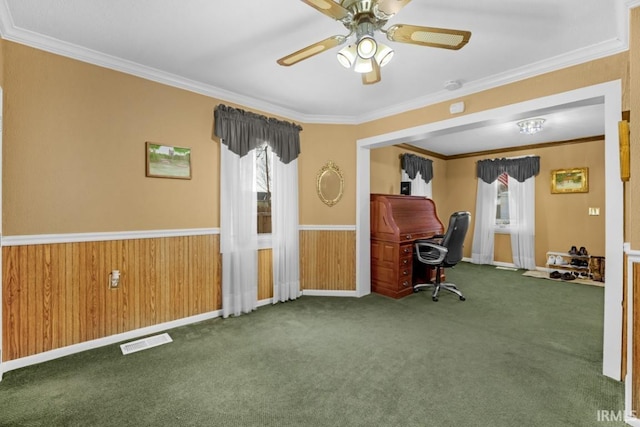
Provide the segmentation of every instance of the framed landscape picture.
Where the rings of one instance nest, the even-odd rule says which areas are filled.
[[[556,170],[552,170],[551,181],[551,193],[557,194],[564,193],[584,193],[588,192],[588,168],[584,167],[585,168],[579,168]]]
[[[146,176],[151,177],[185,179],[191,179],[192,174],[191,169],[191,149],[181,147],[164,145],[150,142],[146,142]]]

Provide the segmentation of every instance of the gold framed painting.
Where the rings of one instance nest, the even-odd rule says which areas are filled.
[[[551,193],[555,194],[574,193],[585,193],[589,191],[588,182],[588,168],[584,167],[582,168],[578,168],[555,170],[551,171]]]
[[[168,178],[183,179],[191,179],[191,148],[186,148],[159,144],[150,142],[146,142],[146,177]]]

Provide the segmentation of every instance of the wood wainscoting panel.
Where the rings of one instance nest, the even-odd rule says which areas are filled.
[[[623,293],[622,300],[622,337],[621,360],[621,371],[620,378],[623,379],[626,377],[627,371],[627,319],[628,311],[627,307],[628,303],[627,289],[629,277],[629,273],[627,270],[628,255],[625,253],[623,257],[623,278],[622,289]]]
[[[302,290],[327,290],[354,291],[356,287],[355,259],[356,255],[356,231],[332,230],[301,230],[300,235],[300,244],[301,264],[300,273]]]
[[[272,249],[263,249],[258,251],[258,301],[273,298],[273,272]]]
[[[3,248],[3,360],[8,361],[75,344],[162,323],[221,309],[221,264],[218,235],[193,236],[86,242],[8,246]],[[115,289],[109,289],[109,275],[112,270],[120,270],[120,286]]]
[[[636,414],[640,407],[640,370],[634,368],[640,366],[640,345],[636,344],[640,341],[640,263],[633,263],[633,271],[628,274],[633,282],[632,320],[633,318],[632,325],[628,325],[627,327],[632,327],[633,338],[632,365],[634,367],[632,389],[632,409]]]

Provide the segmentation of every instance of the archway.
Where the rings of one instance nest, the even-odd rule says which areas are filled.
[[[593,101],[604,103],[605,145],[605,179],[606,195],[605,199],[606,219],[605,225],[606,245],[605,254],[607,261],[606,281],[604,305],[603,374],[619,381],[622,352],[622,328],[623,242],[624,238],[623,231],[624,210],[623,201],[623,187],[620,177],[618,125],[621,116],[621,82],[617,80],[489,110],[362,139],[357,141],[356,230],[356,292],[359,297],[371,293],[370,256],[370,220],[369,205],[370,183],[370,149],[420,140],[434,132],[504,117],[510,114],[524,114],[528,112],[576,102]]]

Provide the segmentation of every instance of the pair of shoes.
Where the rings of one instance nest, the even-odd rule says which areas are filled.
[[[566,265],[567,261],[560,255],[555,256],[551,254],[548,258],[547,264],[552,265]]]
[[[554,271],[550,273],[550,278],[555,279],[560,279],[562,275],[561,273],[557,271]]]
[[[559,256],[550,255],[548,258],[547,264],[552,265],[566,265],[567,263],[562,256],[558,255]]]
[[[588,253],[585,247],[584,246],[580,248],[577,254],[581,256],[588,256]]]
[[[562,274],[561,279],[564,280],[574,280],[575,278],[572,274],[567,272],[567,273]]]

